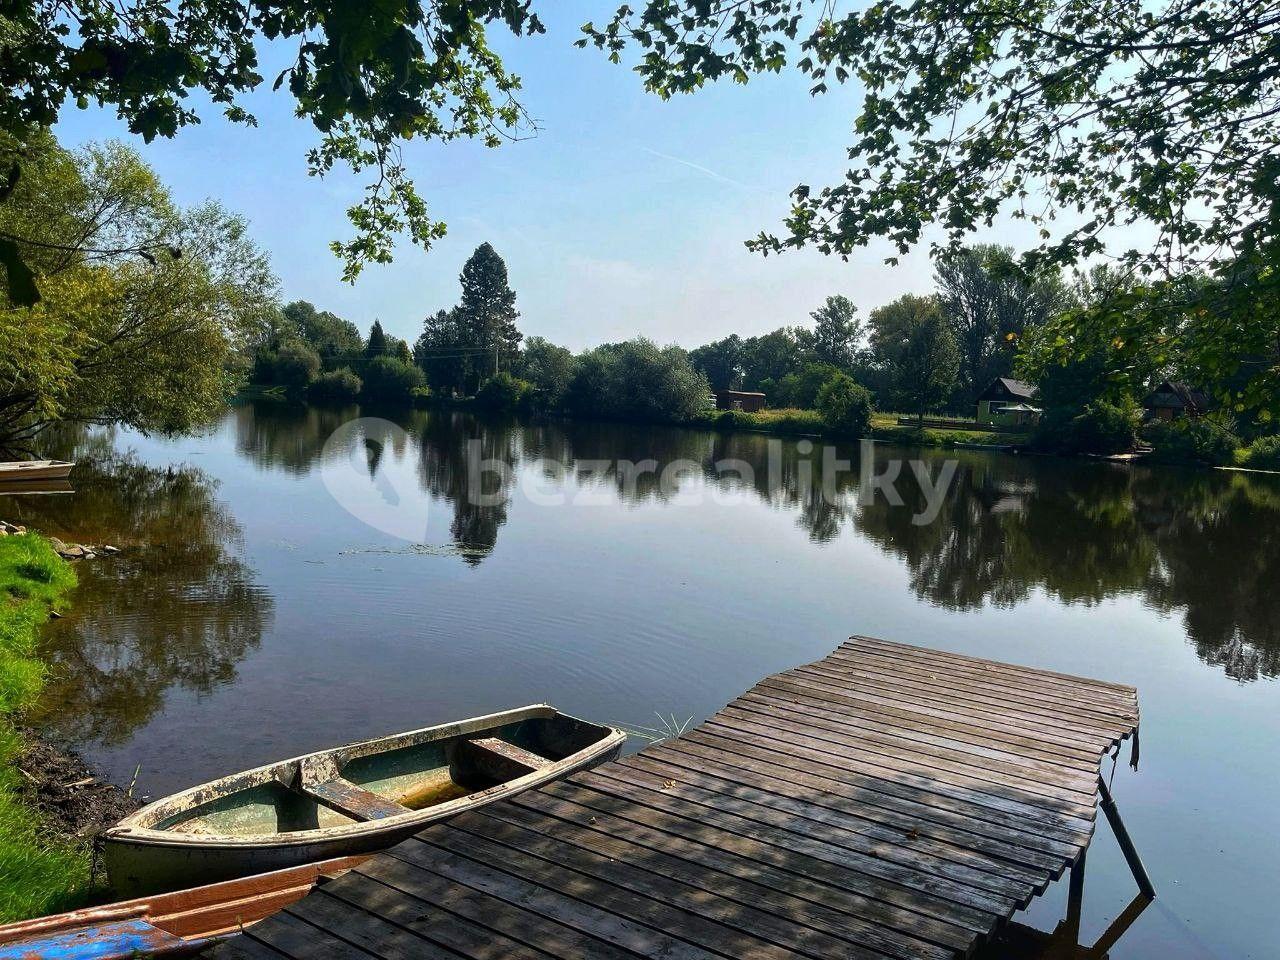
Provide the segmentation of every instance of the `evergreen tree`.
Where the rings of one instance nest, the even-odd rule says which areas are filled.
[[[516,325],[519,314],[515,307],[516,294],[508,284],[508,275],[505,263],[488,242],[480,245],[465,264],[460,277],[462,296],[458,308],[469,345],[496,348],[501,361],[509,365],[517,356],[522,336]]]
[[[372,358],[386,354],[388,349],[387,338],[379,320],[374,320],[365,349],[365,356]]]

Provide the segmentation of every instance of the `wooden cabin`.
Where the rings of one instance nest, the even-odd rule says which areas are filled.
[[[745,412],[756,412],[764,409],[766,405],[766,395],[761,392],[757,392],[733,390],[722,390],[716,392],[716,409],[721,410],[737,410]]]
[[[1169,422],[1182,416],[1197,417],[1207,412],[1211,406],[1211,401],[1207,394],[1178,381],[1163,381],[1142,402],[1150,417]]]
[[[977,422],[995,425],[1022,425],[1038,418],[1040,410],[1030,403],[1038,391],[1036,386],[1009,377],[997,377],[978,395],[976,416]]]

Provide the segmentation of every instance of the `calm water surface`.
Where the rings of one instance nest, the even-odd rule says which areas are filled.
[[[207,435],[166,441],[106,431],[77,439],[75,495],[0,499],[0,515],[83,541],[119,543],[123,555],[82,563],[75,609],[46,638],[55,674],[39,721],[114,778],[152,797],[238,769],[341,742],[545,699],[585,717],[642,727],[656,724],[655,714],[700,720],[768,674],[823,656],[853,631],[1134,684],[1142,702],[1142,764],[1136,775],[1122,764],[1113,789],[1160,894],[1111,955],[1122,958],[1271,957],[1280,943],[1280,688],[1280,478],[979,454],[876,449],[876,459],[922,457],[936,476],[946,455],[960,462],[936,523],[911,523],[924,500],[910,470],[897,483],[905,504],[859,503],[857,470],[826,491],[806,447],[783,442],[776,490],[767,486],[767,438],[616,425],[488,423],[458,414],[416,413],[354,454],[364,470],[345,493],[427,519],[414,544],[368,526],[339,504],[322,481],[325,440],[356,413],[242,405]],[[1090,849],[1084,936],[1095,937],[1135,892],[1106,826]],[[489,482],[498,505],[474,507],[466,496],[468,440],[513,471],[510,483]],[[646,460],[703,464],[665,491],[649,476],[633,482],[593,461]],[[1031,907],[1027,920],[1050,929],[1062,913],[1064,890],[1055,889]],[[730,456],[755,467],[756,483],[715,476],[709,465]],[[542,456],[568,464],[567,474],[544,476]]]

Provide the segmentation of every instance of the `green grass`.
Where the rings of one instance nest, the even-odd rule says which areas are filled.
[[[820,414],[815,410],[780,408],[756,412],[732,411],[709,411],[700,418],[697,425],[723,430],[750,430],[782,435],[813,435],[827,432],[826,426]]]
[[[905,445],[952,447],[958,444],[990,446],[995,446],[1025,443],[1028,438],[1026,434],[981,429],[975,420],[973,429],[942,428],[930,427],[921,428],[897,423],[900,414],[888,412],[875,412],[872,416],[872,437],[877,440]]]
[[[975,429],[920,428],[898,424],[898,413],[874,412],[871,419],[871,439],[904,445],[950,447],[960,444],[987,445],[1006,445],[1026,442],[1027,435],[978,429],[975,420]],[[746,430],[779,435],[832,435],[817,410],[781,408],[751,413],[739,411],[709,411],[691,425],[723,430]]]
[[[76,905],[89,882],[89,854],[87,846],[52,836],[33,815],[22,799],[23,778],[15,763],[22,744],[11,720],[36,698],[44,681],[44,667],[35,655],[39,627],[48,619],[50,610],[59,608],[76,583],[75,574],[42,537],[28,534],[0,537],[0,923],[40,915]]]

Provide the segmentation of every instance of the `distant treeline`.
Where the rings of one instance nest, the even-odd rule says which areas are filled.
[[[414,345],[387,335],[376,320],[366,340],[352,323],[300,300],[283,308],[254,353],[252,380],[286,386],[316,401],[400,403],[454,400],[493,410],[552,411],[581,416],[683,423],[713,423],[711,394],[728,389],[764,392],[769,408],[798,412],[766,418],[769,428],[822,429],[849,435],[867,434],[873,407],[924,416],[932,414],[973,417],[978,396],[996,377],[1015,376],[1037,384],[1044,413],[1032,442],[1059,450],[1109,452],[1132,449],[1144,431],[1175,458],[1229,463],[1246,444],[1270,433],[1265,419],[1217,415],[1175,425],[1142,424],[1140,400],[1157,376],[1176,375],[1176,361],[1117,371],[1107,365],[1106,349],[1079,343],[1064,357],[1057,320],[1120,298],[1133,282],[1122,270],[1101,267],[1070,279],[1050,268],[1030,277],[1018,269],[1012,249],[982,245],[941,256],[935,274],[936,293],[901,297],[862,316],[849,297],[832,295],[810,313],[811,325],[787,325],[757,336],[731,335],[689,351],[639,338],[575,353],[540,337],[523,338],[505,263],[488,243],[479,246],[462,270],[460,303],[429,315]],[[1255,462],[1260,465],[1274,455],[1258,447]],[[727,415],[725,425],[743,422]]]

